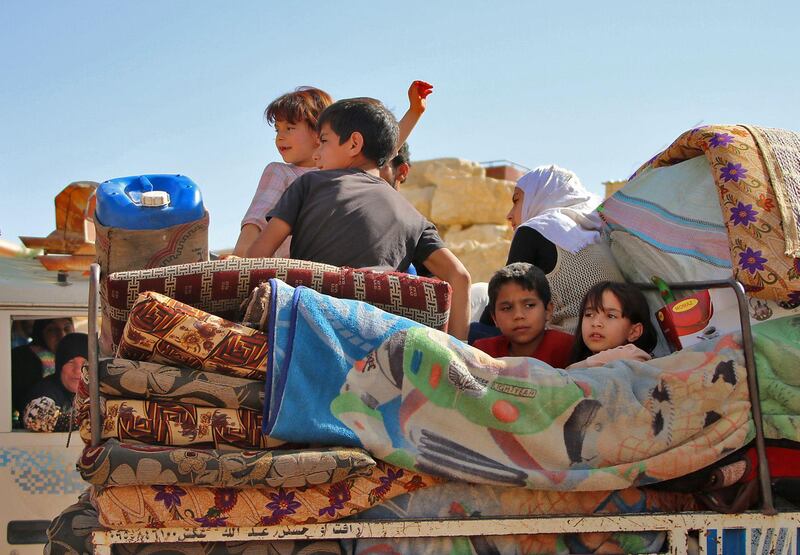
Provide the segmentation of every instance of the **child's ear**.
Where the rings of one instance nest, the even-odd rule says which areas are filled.
[[[396,172],[396,178],[399,183],[404,183],[407,178],[410,168],[408,163],[405,162],[399,165]],[[389,163],[391,162],[386,162]]]
[[[628,342],[632,343],[639,339],[643,333],[643,323],[636,323],[631,326],[628,335]]]
[[[364,147],[364,139],[362,134],[358,131],[354,131],[348,140],[348,145],[350,150],[350,154],[355,157],[359,155],[362,151]]]
[[[545,321],[547,322],[550,320],[554,306],[552,301],[551,301],[547,303],[545,311]]]

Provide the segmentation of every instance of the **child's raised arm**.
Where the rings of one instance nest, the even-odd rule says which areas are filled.
[[[272,257],[277,249],[292,232],[292,227],[286,222],[277,217],[271,218],[266,227],[247,251],[248,258],[267,258]]]
[[[398,142],[395,148],[395,152],[388,159],[394,158],[400,148],[406,141],[417,123],[426,109],[426,98],[433,91],[433,86],[424,81],[416,80],[411,85],[408,90],[409,104],[409,108],[399,122],[399,131]]]

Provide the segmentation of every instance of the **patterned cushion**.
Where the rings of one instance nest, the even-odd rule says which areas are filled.
[[[183,448],[121,443],[115,439],[110,439],[97,447],[86,446],[77,464],[81,476],[91,484],[104,486],[161,485],[221,487],[300,487],[341,482],[352,478],[371,474],[377,463],[362,449],[341,447],[295,450],[250,451]]]
[[[179,365],[197,370],[206,370],[243,378],[264,379],[266,371],[266,360],[268,351],[266,334],[212,315],[160,294],[152,292],[146,292],[141,294],[132,308],[117,351],[117,357],[126,359]]]
[[[335,297],[356,299],[370,303],[388,312],[406,317],[436,329],[446,330],[451,296],[449,284],[436,279],[419,277],[397,272],[382,272],[338,267],[307,261],[271,258],[273,259],[229,259],[110,274],[102,300],[104,327],[107,321],[114,348],[118,344],[130,310],[140,293],[147,291],[159,292],[194,307],[227,319],[236,320],[241,304],[260,283],[275,277],[293,286],[303,285]]]
[[[235,446],[244,449],[258,449],[273,448],[284,443],[261,433],[262,417],[260,412],[243,408],[238,409],[200,406],[168,400],[162,401],[118,398],[108,398],[100,395],[101,439],[130,440],[157,445],[205,447]],[[80,438],[88,445],[91,441],[91,429],[88,370],[84,365],[74,403]]]
[[[181,403],[107,398],[101,397],[102,440],[114,438],[124,441],[134,441],[155,445],[204,447],[220,448],[233,446],[242,449],[272,449],[280,445],[288,445],[283,441],[261,434],[262,418],[260,413],[245,409],[227,409],[200,407]],[[79,416],[79,430],[81,438],[88,444],[91,439],[91,425],[89,419],[88,401],[80,399]]]
[[[264,404],[264,382],[220,374],[216,372],[199,371],[154,363],[135,361],[124,359],[101,359],[98,365],[98,377],[100,393],[109,397],[180,402],[200,406],[237,409],[242,408],[262,412]]]

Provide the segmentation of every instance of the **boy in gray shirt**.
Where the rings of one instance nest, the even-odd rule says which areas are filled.
[[[367,98],[340,100],[327,108],[319,118],[320,145],[314,156],[320,171],[307,173],[295,180],[269,215],[270,221],[248,252],[249,257],[270,257],[287,236],[292,235],[290,257],[342,266],[379,268],[405,271],[412,262],[416,267],[424,266],[436,277],[448,282],[452,288],[449,332],[456,337],[466,339],[469,316],[469,298],[470,276],[462,264],[444,245],[435,228],[403,197],[379,176],[379,169],[394,152],[398,134],[396,118],[379,101]]]

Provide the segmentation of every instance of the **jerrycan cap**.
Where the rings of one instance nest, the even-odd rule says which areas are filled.
[[[170,202],[170,195],[165,191],[147,191],[141,193],[141,205],[149,207],[160,207],[168,205]]]

